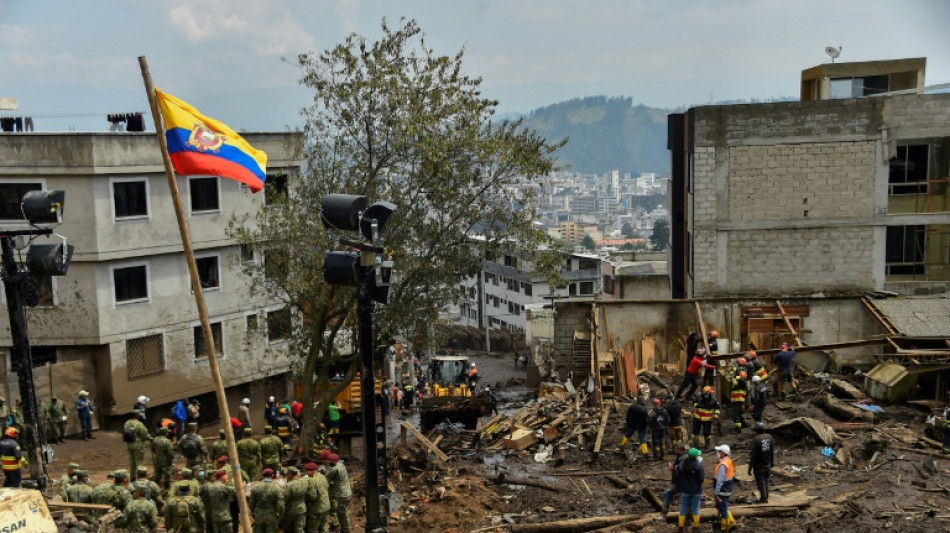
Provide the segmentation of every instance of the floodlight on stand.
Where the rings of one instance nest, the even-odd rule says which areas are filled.
[[[343,231],[358,231],[360,227],[360,218],[367,204],[367,200],[365,196],[342,194],[329,194],[323,197],[321,213],[321,220],[326,229],[335,229]]]
[[[365,209],[359,221],[359,229],[364,238],[369,241],[375,243],[381,236],[388,220],[396,208],[396,205],[387,201],[379,201]]]
[[[49,191],[29,191],[22,196],[21,206],[21,210],[25,218],[33,225],[42,224],[58,224],[62,222],[62,218],[65,194],[64,190],[51,190]]]
[[[360,254],[356,252],[340,251],[330,251],[326,253],[324,263],[324,279],[329,285],[342,286],[358,286],[360,281],[359,266]]]
[[[27,254],[26,262],[28,271],[33,275],[42,276],[62,276],[66,275],[74,248],[72,245],[68,245],[65,237],[55,234],[62,239],[62,243],[58,244],[31,244]]]

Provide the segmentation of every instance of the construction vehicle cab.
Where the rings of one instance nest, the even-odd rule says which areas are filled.
[[[432,396],[470,396],[471,392],[468,386],[468,373],[470,366],[469,357],[461,355],[437,355],[430,360],[429,367],[429,381],[432,388]]]

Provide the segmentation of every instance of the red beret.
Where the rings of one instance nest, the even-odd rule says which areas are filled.
[[[316,471],[319,467],[315,464],[317,463],[309,462],[303,468],[307,471]]]
[[[227,475],[227,471],[224,469],[218,469],[220,470],[216,471],[215,476],[219,478],[223,476]]]
[[[329,450],[325,449],[320,453],[319,458],[321,461],[325,461],[329,460],[331,453]]]
[[[267,468],[268,469],[264,469],[262,473],[263,476],[273,476],[275,472],[274,471],[273,469]]]
[[[329,458],[329,459],[331,462],[335,462],[339,461],[340,457],[338,454],[331,454]]]
[[[220,463],[228,462],[229,458],[227,455],[223,455],[217,458],[217,462]]]

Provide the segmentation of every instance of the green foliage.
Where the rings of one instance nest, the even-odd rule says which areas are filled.
[[[300,54],[301,83],[314,90],[314,104],[303,111],[306,121],[302,155],[305,162],[303,174],[288,178],[289,195],[264,207],[257,218],[233,221],[231,236],[245,243],[255,243],[278,261],[279,268],[242,267],[254,279],[253,290],[288,303],[296,313],[291,351],[300,355],[299,368],[304,384],[314,377],[326,397],[332,393],[328,379],[329,368],[345,367],[351,377],[357,366],[355,358],[342,358],[333,347],[342,327],[353,322],[355,288],[331,287],[324,284],[321,273],[325,251],[344,248],[337,242],[339,231],[329,236],[320,223],[319,206],[327,193],[358,194],[397,205],[384,233],[385,246],[396,267],[388,305],[375,307],[374,320],[375,346],[386,346],[396,336],[424,343],[443,305],[464,298],[458,283],[479,271],[485,249],[500,249],[517,242],[519,251],[533,251],[528,259],[544,266],[551,239],[531,222],[536,218],[528,185],[554,169],[553,154],[563,143],[551,144],[519,121],[492,122],[497,102],[480,97],[481,79],[462,73],[462,52],[445,57],[426,47],[423,34],[415,21],[402,21],[396,29],[383,22],[381,39],[374,42],[353,33],[341,44],[319,54]],[[304,409],[311,404],[304,387]],[[472,241],[473,232],[482,236],[482,240]]]
[[[669,242],[670,234],[670,228],[669,221],[665,219],[655,221],[652,235],[650,236],[650,240],[653,250],[660,251],[665,250]]]
[[[594,250],[596,248],[596,244],[590,234],[586,234],[580,243],[583,248],[590,250]]]
[[[669,154],[666,146],[667,136],[667,115],[672,111],[639,105],[634,105],[630,97],[594,96],[569,100],[534,110],[525,118],[524,125],[545,137],[554,139],[569,138],[569,143],[557,152],[558,164],[579,172],[599,173],[614,169],[628,169],[632,171],[669,173]]]
[[[630,223],[624,223],[621,229],[621,233],[624,238],[634,238],[636,234],[635,230]]]

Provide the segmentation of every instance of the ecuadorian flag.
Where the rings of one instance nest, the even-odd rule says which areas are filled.
[[[256,149],[224,123],[203,115],[191,105],[156,88],[156,95],[163,119],[169,155],[177,173],[184,175],[213,175],[232,179],[248,185],[252,192],[260,191],[265,184],[267,156],[264,152]]]

